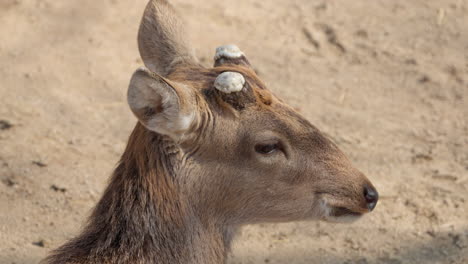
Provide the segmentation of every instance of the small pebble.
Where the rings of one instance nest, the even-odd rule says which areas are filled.
[[[33,164],[39,167],[47,167],[47,164],[44,163],[40,161],[32,161],[32,165]]]
[[[45,241],[41,239],[42,240],[36,241],[38,242],[33,242],[32,244],[39,247],[45,247]]]
[[[9,121],[5,120],[0,120],[0,130],[7,130],[11,128],[13,126]]]
[[[50,187],[53,191],[65,193],[67,190],[68,189],[61,187],[56,186],[58,185],[52,184],[54,185],[50,185],[52,186]]]

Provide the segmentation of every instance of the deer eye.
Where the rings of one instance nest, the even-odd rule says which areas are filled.
[[[259,144],[255,146],[255,150],[257,153],[264,154],[264,155],[271,154],[278,150],[279,149],[279,145],[278,143],[275,143],[271,144]]]

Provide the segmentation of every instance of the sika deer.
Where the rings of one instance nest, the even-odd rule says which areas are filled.
[[[272,94],[258,77],[243,53],[234,45],[217,48],[214,67],[208,70],[200,65],[192,52],[182,27],[171,6],[164,0],[153,0],[147,5],[140,28],[138,39],[140,53],[146,67],[136,71],[131,79],[128,92],[129,106],[139,121],[129,139],[128,145],[102,197],[81,234],[53,252],[44,262],[52,264],[75,263],[167,263],[224,263],[235,231],[244,224],[266,222],[281,222],[311,219],[334,221],[354,219],[372,210],[377,202],[378,194],[367,178],[353,166],[337,146],[294,110]]]

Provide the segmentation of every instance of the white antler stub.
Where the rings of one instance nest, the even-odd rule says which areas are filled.
[[[216,89],[224,93],[228,93],[237,92],[241,91],[244,86],[245,82],[245,79],[243,75],[237,72],[222,72],[216,79],[214,85]]]
[[[244,54],[236,45],[230,44],[232,45],[226,45],[216,48],[216,53],[214,59],[215,61],[223,57],[226,58],[230,59],[234,59],[242,57]]]

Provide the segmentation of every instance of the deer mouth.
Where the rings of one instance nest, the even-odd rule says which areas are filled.
[[[346,207],[342,205],[343,203],[336,204],[333,200],[331,204],[326,198],[321,201],[322,215],[321,219],[327,222],[340,223],[348,223],[353,222],[361,218],[365,213],[365,211],[360,209],[356,207],[357,208],[350,209],[350,207]]]
[[[353,211],[347,208],[343,207],[333,207],[330,213],[331,216],[336,217],[351,216],[358,217],[362,215],[362,213]]]

